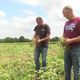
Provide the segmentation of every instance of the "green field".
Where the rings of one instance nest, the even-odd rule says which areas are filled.
[[[64,80],[64,71],[63,64],[64,66],[63,59],[63,54],[64,50],[59,42],[55,42],[57,43],[50,43],[49,46],[48,54],[47,59],[47,67],[46,72],[42,72],[44,71],[42,70],[41,69],[39,73],[36,73],[35,69],[34,58],[33,53],[34,55],[34,46],[31,45],[31,43],[0,43],[0,80]]]

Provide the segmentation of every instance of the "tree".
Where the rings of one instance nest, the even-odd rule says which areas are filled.
[[[14,42],[14,38],[7,37],[2,41],[5,42]]]
[[[59,41],[61,39],[59,37],[55,37],[50,40],[52,41]]]
[[[20,36],[18,40],[20,42],[26,42],[26,40],[24,36]]]

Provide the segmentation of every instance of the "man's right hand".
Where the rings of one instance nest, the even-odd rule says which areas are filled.
[[[33,39],[32,42],[35,46],[37,43],[37,39]]]
[[[35,45],[40,45],[39,39],[40,40],[39,36],[37,35],[34,39],[33,37],[32,43]]]

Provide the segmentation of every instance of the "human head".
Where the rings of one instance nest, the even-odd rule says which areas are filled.
[[[38,17],[37,16],[36,21],[39,26],[42,25],[43,25],[43,21],[42,17]]]
[[[73,9],[69,6],[65,6],[62,11],[62,12],[65,18],[66,17],[68,19],[73,19],[74,15],[73,13]]]

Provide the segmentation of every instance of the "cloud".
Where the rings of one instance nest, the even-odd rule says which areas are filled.
[[[74,1],[66,0],[57,0],[59,1],[55,0],[43,0],[45,1],[41,0],[40,1],[40,3],[43,7],[47,15],[47,19],[46,17],[48,23],[50,24],[51,30],[51,34],[52,32],[51,37],[56,36],[62,36],[63,34],[63,30],[64,24],[66,20],[63,16],[62,14],[62,10],[64,6],[68,5],[72,6],[73,10],[74,8],[74,12],[77,16],[78,15],[80,14],[79,5],[80,1],[72,0]]]
[[[21,3],[22,4],[30,5],[33,6],[37,7],[39,4],[38,10],[39,8],[39,7],[43,9],[47,16],[45,18],[42,14],[41,16],[43,17],[45,24],[46,22],[49,26],[50,24],[51,32],[51,37],[58,36],[62,36],[63,32],[64,22],[65,24],[66,19],[64,18],[62,14],[62,10],[65,5],[71,5],[73,8],[75,12],[79,14],[80,13],[79,6],[80,1],[78,0],[79,1],[73,0],[74,1],[66,0],[33,0],[35,1],[31,0],[12,0],[12,1]],[[12,17],[8,20],[7,21],[4,17],[4,19],[0,19],[0,27],[1,25],[0,31],[0,35],[1,33],[0,37],[7,36],[18,37],[22,35],[26,37],[27,38],[32,38],[33,34],[34,34],[33,30],[36,24],[35,18],[38,16],[38,13],[30,9],[26,10],[23,9],[23,12],[25,16],[10,16]],[[1,10],[0,12],[0,16],[5,17],[6,15],[6,13],[5,12]]]
[[[1,33],[0,38],[8,37],[6,36],[13,37],[19,37],[23,35],[24,36],[27,38],[30,38],[31,39],[33,35],[34,31],[33,30],[35,26],[33,25],[36,25],[35,18],[37,16],[33,16],[21,17],[13,16],[15,17],[11,17],[10,20],[6,21],[8,20],[3,19],[3,21],[1,18],[0,23],[0,27],[1,25],[0,31],[0,35]]]
[[[29,16],[31,16],[29,15],[35,16],[36,14],[34,11],[30,10],[24,10],[24,13]]]
[[[62,14],[62,2],[61,4],[62,1],[61,0],[55,1],[57,0],[52,0],[48,1],[48,0],[47,1],[45,0],[43,1],[41,0],[41,4],[43,7],[47,15],[47,19],[46,17],[47,22],[50,26],[51,30],[51,37],[58,36],[62,36],[63,35],[63,31],[64,23],[65,20]]]
[[[11,26],[12,28],[10,28],[14,30],[15,33],[14,32],[15,36],[18,36],[18,37],[22,35],[25,36],[26,38],[32,38],[33,34],[34,25],[36,25],[36,23],[35,23],[35,18],[36,16],[27,16],[27,17],[12,17],[12,20],[11,20]],[[15,34],[16,33],[16,34]]]
[[[0,17],[5,17],[6,15],[6,13],[2,10],[0,10]]]
[[[11,0],[9,1],[16,2],[20,2],[22,4],[28,4],[34,6],[39,5],[38,0],[33,0],[35,1],[31,0]]]

